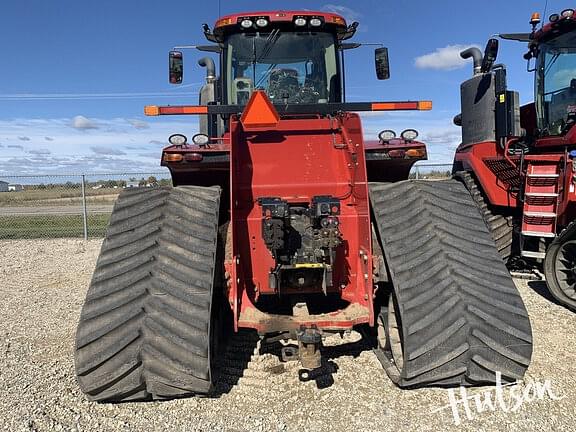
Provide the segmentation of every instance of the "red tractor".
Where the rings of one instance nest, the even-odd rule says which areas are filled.
[[[500,38],[527,42],[529,50],[524,57],[528,62],[528,70],[535,73],[535,101],[520,108],[517,93],[507,89],[505,65],[494,65],[498,48],[498,39],[491,39],[488,43],[484,55],[475,47],[461,53],[463,58],[474,57],[474,77],[461,85],[461,113],[454,122],[462,127],[462,143],[456,151],[453,171],[466,185],[479,205],[501,253],[511,268],[542,265],[549,291],[559,302],[572,310],[576,310],[576,196],[576,166],[573,160],[576,155],[576,128],[571,127],[576,123],[576,17],[573,9],[566,9],[560,14],[551,14],[549,23],[537,30],[540,19],[539,14],[532,14],[532,32],[524,34],[501,34]]]
[[[76,370],[80,386],[91,400],[114,401],[167,398],[195,394],[212,394],[231,369],[242,369],[235,338],[242,334],[258,335],[265,344],[293,339],[278,352],[282,359],[299,358],[303,380],[324,367],[322,340],[326,335],[360,329],[370,341],[391,379],[401,387],[495,383],[498,371],[506,383],[522,377],[531,359],[531,329],[526,310],[477,208],[464,186],[456,180],[429,182],[407,181],[412,164],[426,158],[426,148],[412,128],[398,136],[384,129],[377,140],[365,141],[358,111],[430,110],[431,102],[345,102],[344,52],[362,44],[345,42],[353,36],[359,23],[348,24],[338,14],[304,11],[271,11],[229,15],[217,20],[213,30],[204,24],[204,35],[211,44],[193,47],[220,56],[219,73],[209,56],[198,61],[206,70],[206,83],[201,90],[199,106],[146,106],[146,115],[200,115],[199,130],[190,143],[183,134],[172,135],[162,154],[162,165],[170,169],[174,187],[124,190],[116,203],[80,319],[76,339]],[[170,52],[170,83],[182,83],[183,52]],[[374,51],[378,79],[389,78],[387,48]]]

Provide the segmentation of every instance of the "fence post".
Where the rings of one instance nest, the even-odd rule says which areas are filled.
[[[415,169],[415,179],[418,180],[419,178],[419,168],[416,164]]]
[[[87,211],[86,199],[85,186],[85,176],[86,175],[82,174],[81,189],[82,196],[83,214],[83,224],[84,236],[84,240],[88,240],[88,232]]]

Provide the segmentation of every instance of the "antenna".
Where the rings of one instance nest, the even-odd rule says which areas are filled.
[[[546,19],[546,15],[548,3],[548,0],[546,0],[545,3],[545,5],[542,17],[542,22],[541,26],[543,27]]]
[[[218,0],[218,17],[222,16],[221,15],[221,0]]]

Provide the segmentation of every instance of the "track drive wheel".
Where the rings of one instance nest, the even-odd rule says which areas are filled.
[[[548,248],[544,262],[544,271],[546,280],[549,290],[556,300],[571,310],[576,311],[576,223],[573,223],[567,228],[557,237],[553,241]]]
[[[80,387],[89,399],[97,401],[120,401],[162,399],[207,393],[211,390],[218,324],[215,320],[219,310],[214,300],[219,297],[214,281],[218,265],[218,225],[220,188],[186,186],[171,188],[140,188],[123,190],[116,202],[77,327],[75,359],[77,377]]]

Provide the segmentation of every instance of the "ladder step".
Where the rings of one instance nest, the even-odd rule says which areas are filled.
[[[521,256],[526,257],[540,259],[544,259],[546,254],[545,252],[525,251],[521,251]]]
[[[529,173],[528,172],[527,177],[534,178],[558,178],[559,176],[559,174],[537,174]]]
[[[523,231],[520,233],[524,236],[538,237],[553,238],[557,236],[553,233],[542,232],[534,231]]]
[[[531,217],[537,217],[554,218],[557,216],[556,213],[544,212],[530,212],[526,211],[528,212],[524,212],[524,216]]]
[[[532,197],[557,197],[558,195],[558,193],[551,193],[531,192],[527,192],[526,191],[525,196]]]

